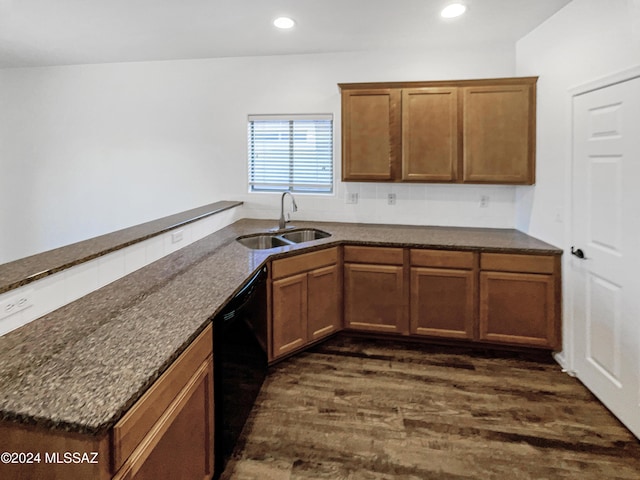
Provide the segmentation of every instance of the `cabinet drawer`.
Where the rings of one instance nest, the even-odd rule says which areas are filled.
[[[411,249],[411,266],[451,268],[462,269],[473,269],[474,265],[474,252],[469,252],[456,251]]]
[[[391,265],[403,265],[403,248],[372,247],[357,246],[344,246],[344,261],[354,263],[382,264]]]
[[[555,256],[536,255],[500,254],[488,253],[481,253],[481,270],[489,270],[507,272],[538,273],[543,273],[550,274],[554,272],[555,260]]]
[[[205,360],[212,355],[213,347],[212,327],[210,324],[169,368],[133,406],[119,422],[113,427],[113,442],[114,470],[117,471],[155,424]]]
[[[331,248],[277,260],[272,262],[272,279],[274,280],[304,272],[325,266],[336,264],[338,261],[338,247]]]

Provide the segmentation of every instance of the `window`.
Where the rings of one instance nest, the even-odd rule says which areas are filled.
[[[250,115],[248,121],[248,153],[249,187],[251,192],[274,192],[289,191],[299,193],[332,194],[333,190],[333,126],[332,115]]]

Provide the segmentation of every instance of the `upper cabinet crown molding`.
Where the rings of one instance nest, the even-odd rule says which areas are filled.
[[[375,82],[343,83],[337,84],[341,91],[350,90],[375,89],[385,88],[390,89],[416,88],[435,87],[469,87],[493,85],[491,86],[522,84],[520,83],[535,85],[539,77],[535,76],[527,77],[509,77],[482,79],[450,80],[422,81]]]
[[[535,176],[536,83],[538,77],[515,77],[494,79],[412,82],[363,83],[339,84],[342,96],[342,181],[479,183],[492,184],[534,184]]]

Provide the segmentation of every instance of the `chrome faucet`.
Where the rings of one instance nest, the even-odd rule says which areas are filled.
[[[286,224],[289,220],[285,220],[284,211],[284,201],[285,195],[289,194],[291,198],[292,202],[292,212],[296,212],[297,210],[297,204],[296,204],[294,196],[288,191],[286,191],[282,193],[281,200],[281,213],[279,221],[279,229],[281,230],[286,228]]]

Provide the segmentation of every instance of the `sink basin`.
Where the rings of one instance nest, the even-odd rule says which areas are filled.
[[[299,229],[283,232],[278,232],[259,234],[247,235],[239,237],[236,240],[245,246],[252,249],[260,249],[260,250],[294,245],[320,239],[326,238],[331,236],[331,234],[317,229]]]
[[[261,235],[257,235],[242,237],[238,237],[237,241],[249,248],[254,249],[267,249],[289,245],[291,244],[275,235],[263,234]]]
[[[320,230],[312,229],[301,229],[282,234],[281,233],[281,237],[292,242],[297,243],[301,243],[320,239],[325,238],[332,236],[328,233]]]

